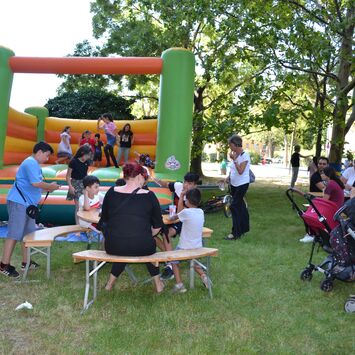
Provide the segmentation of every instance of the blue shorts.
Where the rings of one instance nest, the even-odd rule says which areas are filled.
[[[176,223],[169,226],[169,227],[174,229],[176,231],[176,235],[180,235],[181,233],[182,226],[182,222],[178,222]]]
[[[30,218],[26,213],[26,206],[13,201],[7,200],[7,208],[9,217],[8,222],[8,230],[6,238],[18,241],[23,241],[24,236],[37,230],[36,224],[34,219]]]

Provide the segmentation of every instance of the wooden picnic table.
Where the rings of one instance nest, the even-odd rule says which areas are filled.
[[[318,197],[324,197],[324,193],[322,192],[308,192],[308,194]]]
[[[80,210],[77,212],[77,216],[82,220],[89,223],[98,223],[100,219],[99,213],[100,213],[99,209],[92,209],[88,211]]]
[[[98,223],[100,219],[99,215],[100,211],[97,209],[92,209],[88,211],[79,210],[76,215],[82,220],[89,223]],[[170,220],[168,215],[163,214],[165,215],[162,215],[164,225],[170,225],[179,222],[179,219],[174,220]],[[210,229],[205,227],[203,229],[203,237],[210,237],[214,231]]]

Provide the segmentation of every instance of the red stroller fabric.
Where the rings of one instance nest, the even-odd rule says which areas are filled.
[[[311,201],[315,206],[319,212],[326,220],[331,230],[327,230],[326,226],[320,221],[319,222],[319,217],[314,209],[311,204],[306,211],[302,214],[302,218],[309,228],[313,231],[324,230],[328,232],[328,233],[340,224],[338,221],[334,221],[333,217],[338,209],[336,204],[334,202],[320,198],[316,198]]]

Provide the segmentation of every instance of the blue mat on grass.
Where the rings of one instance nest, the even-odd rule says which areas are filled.
[[[83,233],[83,232],[79,234],[77,233],[72,233],[62,237],[58,237],[55,239],[56,241],[75,242],[88,242],[88,239],[86,233]],[[0,226],[0,238],[5,238],[7,235],[7,226]]]

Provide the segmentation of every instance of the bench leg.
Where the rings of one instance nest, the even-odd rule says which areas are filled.
[[[90,271],[90,260],[86,260],[85,271],[86,278],[85,286],[84,301],[83,308],[81,314],[82,314],[92,305],[95,300],[97,296],[98,271],[107,263],[102,261],[99,265],[95,259],[93,270]],[[93,295],[91,300],[89,300],[90,289],[91,283],[91,276],[93,279]]]
[[[47,247],[47,255],[46,253],[47,257],[47,279],[50,279],[51,267],[51,247]]]
[[[194,287],[195,269],[194,271],[195,261],[193,258],[192,260],[190,260],[190,289],[193,289]]]
[[[46,256],[46,271],[48,280],[50,278],[51,260],[51,246],[47,246],[49,247],[41,247],[43,248],[37,247],[27,247],[27,262],[24,273],[22,279],[22,281],[26,281],[28,274],[30,265],[31,257],[36,254],[42,254]]]
[[[128,265],[127,267],[126,265],[125,270],[133,283],[136,284],[138,283],[138,279],[131,268]]]
[[[93,293],[93,300],[95,300],[97,296],[97,284],[98,274],[96,271],[93,275],[93,284],[94,282],[93,288],[94,286]],[[97,267],[98,263],[95,259],[94,264],[94,271]]]
[[[90,261],[88,260],[86,260],[86,278],[85,289],[84,300],[83,311],[84,311],[89,307],[88,304],[88,300],[90,288]]]
[[[23,275],[22,281],[25,281],[27,277],[29,269],[31,256],[31,247],[28,247],[27,250],[27,261]]]
[[[209,295],[212,300],[213,296],[212,291],[212,286],[210,278],[210,269],[211,261],[210,263],[210,258],[208,255],[206,262],[206,270],[207,280]]]

